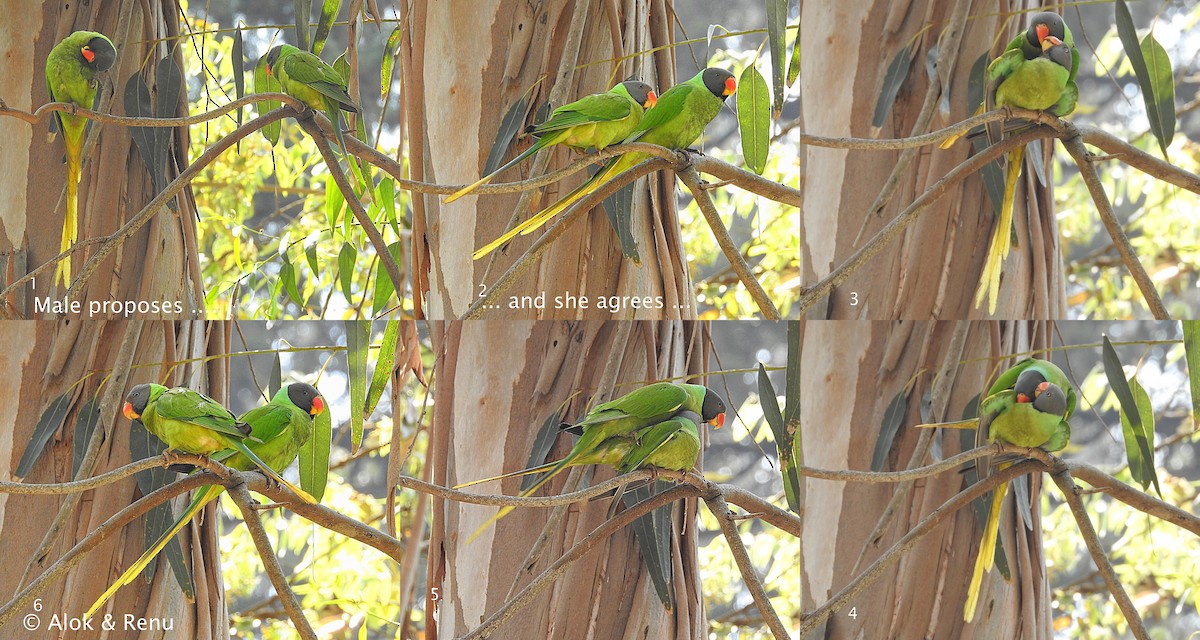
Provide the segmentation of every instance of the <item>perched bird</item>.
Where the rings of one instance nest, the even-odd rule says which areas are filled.
[[[956,422],[921,425],[921,427],[978,428],[978,440],[1000,441],[1022,447],[1043,449],[1049,452],[1061,451],[1070,441],[1069,419],[1076,408],[1076,394],[1065,374],[1051,362],[1037,359],[1025,359],[1006,371],[992,386],[980,406],[980,418]],[[964,619],[969,622],[973,619],[983,574],[994,566],[1000,513],[1007,487],[1007,482],[997,488],[993,494],[964,609]],[[1012,465],[1011,460],[998,464],[998,471]]]
[[[180,387],[170,389],[159,384],[140,384],[132,389],[123,408],[124,415],[131,420],[140,419],[147,429],[165,443],[171,449],[199,455],[208,455],[227,449],[234,449],[250,460],[267,476],[292,490],[305,502],[316,503],[311,495],[286,480],[262,460],[246,445],[258,442],[251,433],[251,426],[238,420],[218,402],[193,390]]]
[[[685,148],[694,143],[720,111],[725,99],[736,91],[736,81],[731,73],[723,69],[712,67],[705,69],[689,80],[666,91],[644,115],[641,122],[623,142],[645,142],[676,150]],[[473,253],[474,259],[480,259],[519,234],[525,235],[534,231],[581,198],[599,189],[618,175],[651,156],[645,153],[631,152],[612,159],[588,180],[557,203],[538,213]]]
[[[654,106],[658,96],[648,84],[635,81],[624,81],[606,92],[593,94],[555,109],[545,121],[528,129],[527,132],[540,137],[533,145],[485,177],[447,197],[444,202],[449,203],[488,183],[496,176],[544,148],[559,144],[582,150],[591,148],[601,150],[626,138],[642,120],[644,110]]]
[[[253,452],[249,458],[238,450],[228,449],[213,456],[227,466],[240,471],[250,471],[264,464],[276,474],[290,465],[313,434],[312,419],[324,410],[324,401],[313,386],[303,383],[295,383],[280,389],[269,403],[246,412],[236,422],[249,427],[246,439],[253,441],[247,446]],[[210,502],[218,498],[225,489],[224,485],[214,484],[201,489],[170,529],[166,532],[101,595],[85,614],[85,618],[90,618],[123,586],[132,582],[149,564],[178,532]]]
[[[596,406],[578,423],[563,426],[565,430],[580,434],[580,438],[566,456],[556,462],[496,477],[473,481],[456,487],[468,486],[497,479],[546,471],[546,475],[520,494],[523,498],[531,495],[567,467],[583,464],[610,464],[622,472],[648,465],[672,469],[690,469],[694,464],[699,448],[697,435],[695,453],[690,454],[691,463],[687,464],[690,447],[687,424],[691,422],[686,414],[699,415],[701,420],[718,428],[724,424],[725,403],[715,392],[701,385],[662,382],[645,386],[616,399]],[[503,507],[467,540],[472,540],[494,522],[510,512],[513,507]]]
[[[116,50],[112,42],[100,32],[76,31],[54,46],[47,59],[45,70],[49,96],[53,102],[66,102],[91,110],[95,105],[98,86],[96,75],[111,68],[116,58]],[[81,173],[82,151],[88,120],[83,117],[60,111],[54,113],[55,120],[63,135],[67,168],[67,208],[63,228],[60,253],[69,250],[78,240],[78,185]],[[68,287],[71,283],[71,259],[68,255],[57,264],[54,281]]]
[[[1047,110],[1060,118],[1074,111],[1079,95],[1075,80],[1078,68],[1078,54],[1069,30],[1057,14],[1045,12],[1035,15],[1029,28],[1011,41],[1002,54],[988,65],[986,74],[991,104],[996,107],[1016,107],[1034,110]],[[1010,249],[1015,190],[1024,156],[1024,147],[1008,152],[1005,184],[999,219],[990,244],[974,303],[979,308],[985,298],[989,298],[989,314],[996,311],[1002,263]],[[998,135],[993,132],[990,137],[997,139]]]
[[[266,55],[265,64],[266,73],[278,80],[284,92],[296,98],[316,110],[324,111],[334,129],[342,151],[347,153],[342,131],[343,127],[340,111],[358,113],[360,109],[349,95],[347,82],[338,71],[315,55],[286,44],[274,46]]]

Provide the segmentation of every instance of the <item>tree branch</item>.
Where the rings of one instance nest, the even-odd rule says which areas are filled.
[[[770,602],[738,531],[733,521],[734,515],[730,510],[722,495],[718,493],[704,496],[705,503],[717,520],[739,570],[756,606],[777,640],[789,640],[789,634]]]

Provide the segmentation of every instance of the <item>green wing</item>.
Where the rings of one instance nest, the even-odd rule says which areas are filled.
[[[241,440],[246,437],[245,433],[237,428],[238,422],[226,408],[214,400],[194,390],[181,388],[173,388],[163,393],[155,403],[156,412],[160,418],[198,425]]]
[[[287,407],[272,403],[252,409],[243,414],[239,420],[251,427],[251,435],[264,443],[268,443],[285,434],[292,418],[294,412]]]
[[[567,129],[578,125],[617,120],[629,115],[633,106],[630,99],[610,93],[602,93],[588,96],[555,110],[547,120],[534,128],[533,133],[540,134]]]
[[[672,413],[680,408],[688,399],[687,391],[680,386],[666,381],[645,386],[611,401],[598,405],[588,414],[589,418],[597,413],[614,411],[638,418],[649,418],[659,415]]]
[[[357,108],[354,102],[347,92],[341,75],[334,69],[318,57],[310,53],[301,51],[291,52],[283,62],[284,70],[288,78],[309,86],[323,95],[344,105]]]
[[[617,468],[619,472],[624,473],[646,465],[675,470],[687,470],[694,467],[700,446],[696,421],[684,416],[678,416],[640,430],[635,439],[636,443],[622,459]]]
[[[1006,411],[1016,403],[1015,391],[1011,387],[989,395],[980,405],[980,415],[994,417]]]
[[[625,142],[631,142],[637,140],[648,131],[663,125],[681,114],[686,106],[690,95],[699,89],[694,84],[684,83],[667,90],[658,100],[655,106],[646,111],[640,124]]]

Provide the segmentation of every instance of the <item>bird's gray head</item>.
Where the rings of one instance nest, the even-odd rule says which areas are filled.
[[[714,391],[706,388],[701,411],[703,420],[713,425],[718,428],[723,425],[726,406],[722,398]]]
[[[657,99],[656,95],[652,88],[648,84],[637,81],[625,81],[622,84],[632,99],[644,108],[648,108],[654,105]]]
[[[1039,385],[1035,391],[1035,397],[1033,401],[1033,407],[1038,411],[1044,413],[1052,414],[1060,417],[1065,415],[1067,408],[1067,402],[1065,394],[1063,390],[1055,384],[1048,382],[1044,382]]]
[[[313,386],[306,383],[293,383],[288,386],[288,396],[290,401],[296,406],[307,413],[314,416],[320,414],[324,409],[324,403],[319,393]]]
[[[1044,55],[1069,71],[1073,65],[1073,57],[1069,46],[1061,42],[1044,50]],[[1046,42],[1052,42],[1049,37]]]
[[[283,45],[276,45],[266,54],[265,59],[267,73],[273,75],[271,71],[275,64],[282,50]]]
[[[126,402],[123,408],[123,412],[125,416],[132,420],[137,419],[144,413],[151,397],[152,387],[150,383],[144,383],[136,386],[130,391],[126,398]]]
[[[715,96],[723,100],[734,93],[736,90],[737,84],[732,73],[724,69],[713,67],[709,67],[704,70],[702,76],[702,80],[706,88]]]
[[[1027,368],[1019,375],[1013,388],[1016,394],[1018,402],[1032,402],[1036,394],[1037,387],[1047,380],[1041,372],[1033,368]]]
[[[97,36],[92,38],[81,48],[80,53],[86,64],[96,71],[106,71],[114,64],[116,57],[116,50],[107,38]]]
[[[1030,25],[1026,31],[1026,43],[1038,50],[1042,50],[1042,43],[1047,36],[1053,36],[1064,42],[1066,38],[1066,27],[1060,15],[1050,12],[1040,12],[1032,17]]]

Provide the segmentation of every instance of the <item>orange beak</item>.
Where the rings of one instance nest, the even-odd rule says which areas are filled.
[[[136,412],[130,402],[126,402],[123,407],[123,413],[125,417],[131,420],[135,420],[140,418],[140,414],[136,413]]]
[[[309,414],[315,416],[321,414],[324,410],[325,406],[324,402],[322,398],[318,396],[319,397],[314,398],[312,408]]]
[[[714,417],[709,423],[718,429],[722,427],[724,423],[725,419],[725,414],[721,413]]]
[[[1045,24],[1036,24],[1035,29],[1039,42],[1042,43],[1046,39],[1049,34],[1049,26]]]
[[[81,50],[81,54],[89,64],[94,62],[96,55],[90,48],[89,46],[84,46]]]
[[[1054,36],[1048,34],[1041,42],[1041,46],[1043,51],[1047,51],[1052,48],[1064,44],[1061,40]]]
[[[1051,383],[1047,381],[1038,385],[1035,390],[1034,397],[1036,398],[1046,391],[1050,384]]]
[[[724,96],[729,96],[735,93],[737,85],[736,80],[730,76],[725,82],[725,89],[723,93]]]
[[[657,102],[657,94],[653,91],[649,91],[646,101],[643,107],[647,109],[652,108]]]

